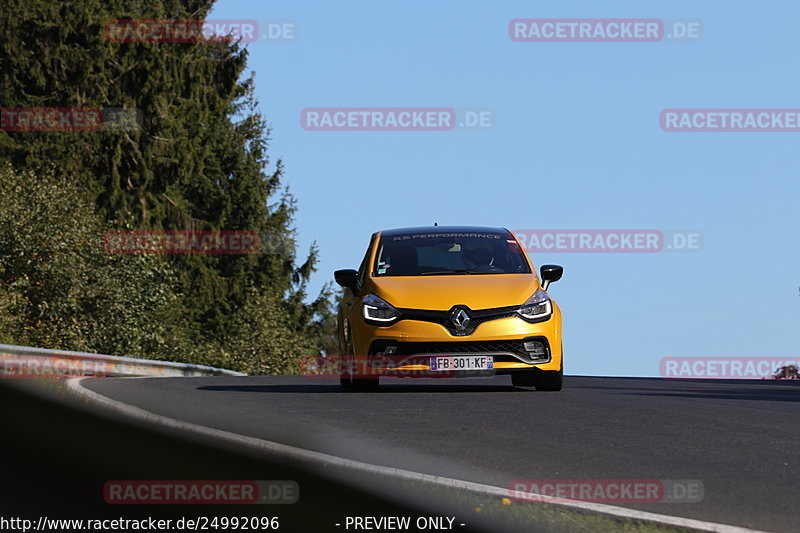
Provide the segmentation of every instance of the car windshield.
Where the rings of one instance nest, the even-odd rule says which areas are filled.
[[[517,242],[509,234],[491,233],[435,233],[431,234],[419,234],[397,235],[382,237],[374,269],[374,276],[417,276],[489,274],[522,274],[531,272],[523,251]]]

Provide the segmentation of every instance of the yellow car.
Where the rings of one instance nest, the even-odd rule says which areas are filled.
[[[552,391],[562,389],[563,377],[561,311],[546,291],[549,284],[562,278],[563,268],[554,264],[541,266],[541,281],[515,236],[504,228],[434,226],[386,230],[374,233],[359,270],[337,270],[334,280],[345,289],[338,313],[338,330],[341,358],[339,370],[341,385],[346,388],[376,388],[381,376],[410,377],[463,377],[510,374],[513,385]]]

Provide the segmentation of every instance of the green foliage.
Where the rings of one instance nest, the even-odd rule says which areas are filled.
[[[217,363],[255,372],[291,371],[299,357],[330,347],[333,327],[329,287],[308,305],[306,287],[318,259],[315,246],[298,262],[294,242],[295,199],[283,188],[284,165],[268,159],[269,128],[255,106],[253,78],[245,76],[247,52],[234,43],[111,43],[103,38],[103,25],[113,19],[203,19],[213,3],[206,0],[161,0],[153,3],[134,0],[6,0],[0,18],[0,102],[3,107],[73,107],[138,109],[142,127],[120,131],[36,132],[0,130],[0,162],[12,165],[3,169],[2,207],[4,252],[20,254],[2,268],[8,284],[0,301],[0,336],[8,340],[8,331],[19,332],[18,343]],[[110,257],[97,247],[99,233],[108,230],[245,230],[290,244],[265,253],[241,255],[197,255]],[[64,228],[48,236],[39,216]],[[27,208],[33,214],[14,221]]]
[[[86,194],[77,184],[52,173],[15,172],[6,164],[0,167],[0,262],[0,322],[4,341],[43,347],[124,353],[141,355],[165,350],[165,321],[155,321],[178,298],[174,292],[175,276],[169,265],[153,256],[107,254],[103,247],[104,225]]]

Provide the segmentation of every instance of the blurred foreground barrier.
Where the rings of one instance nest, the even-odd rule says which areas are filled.
[[[17,378],[21,379],[42,378],[93,377],[132,377],[136,376],[159,377],[204,376],[237,376],[246,375],[238,372],[201,365],[96,354],[80,352],[53,350],[21,346],[0,344],[0,378]]]

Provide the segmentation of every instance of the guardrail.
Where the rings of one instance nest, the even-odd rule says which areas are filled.
[[[224,369],[201,365],[153,360],[71,351],[54,350],[22,346],[0,344],[0,378],[115,377],[169,377],[192,376],[242,376],[246,374]]]

